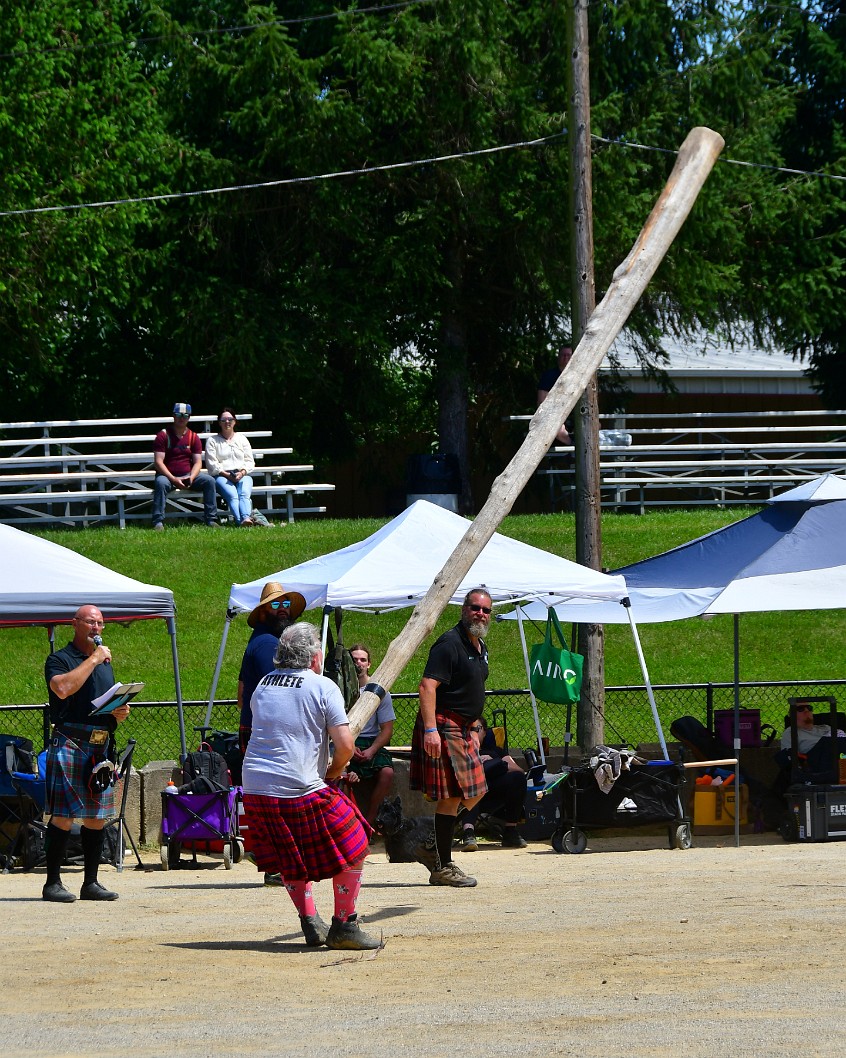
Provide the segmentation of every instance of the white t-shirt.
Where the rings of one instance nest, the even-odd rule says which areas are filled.
[[[379,705],[376,712],[374,713],[360,732],[360,737],[375,738],[380,732],[381,725],[387,722],[395,720],[395,714],[390,693],[386,693]]]
[[[342,694],[333,681],[310,670],[277,669],[262,678],[251,698],[253,725],[243,767],[243,788],[245,793],[282,798],[300,797],[323,788],[326,784],[324,778],[328,766],[330,741],[327,728],[348,723]]]

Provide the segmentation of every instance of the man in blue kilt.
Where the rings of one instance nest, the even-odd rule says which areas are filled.
[[[46,795],[49,820],[46,842],[47,877],[42,892],[43,899],[54,902],[73,903],[77,897],[63,885],[60,874],[74,818],[82,820],[81,835],[84,864],[84,877],[79,898],[86,900],[115,900],[119,895],[103,887],[97,879],[104,841],[103,829],[115,810],[109,750],[114,730],[129,714],[130,708],[126,703],[103,717],[91,718],[92,701],[109,690],[115,683],[109,648],[102,643],[103,617],[97,606],[85,605],[78,609],[73,619],[74,637],[67,647],[50,655],[45,662],[45,677],[48,687],[50,715],[53,726],[47,757]]]
[[[489,628],[492,608],[491,597],[484,588],[476,588],[465,596],[459,623],[439,637],[431,648],[419,689],[419,711],[413,734],[410,773],[410,788],[422,791],[429,800],[437,802],[434,820],[436,851],[436,863],[430,873],[429,884],[471,888],[477,884],[476,879],[466,875],[451,857],[458,807],[472,808],[488,791],[477,742],[472,738],[470,728],[483,714],[485,685],[488,674],[488,653],[483,637]]]

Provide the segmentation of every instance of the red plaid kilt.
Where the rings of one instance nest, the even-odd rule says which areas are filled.
[[[366,856],[371,829],[353,802],[333,786],[297,798],[278,798],[246,793],[243,799],[254,858],[259,869],[267,873],[280,873],[284,879],[317,881],[333,877],[360,862]]]
[[[46,814],[67,818],[94,819],[105,819],[115,816],[115,802],[114,787],[109,787],[94,797],[88,789],[87,779],[90,772],[86,764],[91,758],[95,764],[107,759],[108,744],[96,746],[81,739],[72,739],[54,731],[48,750],[46,770]]]
[[[436,723],[441,739],[441,756],[435,759],[426,753],[423,745],[424,727],[419,712],[413,734],[410,767],[410,789],[422,791],[428,800],[437,801],[455,797],[472,798],[485,793],[487,789],[483,766],[478,751],[469,731],[471,721],[452,714],[436,713]]]

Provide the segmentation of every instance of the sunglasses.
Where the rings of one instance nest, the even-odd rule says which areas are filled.
[[[219,419],[220,424],[221,423],[231,423],[235,422],[235,419],[230,417],[223,417]]]
[[[474,612],[481,612],[485,614],[491,614],[492,608],[480,605],[468,604],[469,609]]]
[[[813,706],[805,704],[803,705],[797,705],[796,710],[798,712],[804,711],[813,712]]]
[[[474,725],[476,726],[471,726],[469,730],[476,733],[481,733],[483,729],[480,725]]]
[[[275,600],[269,603],[270,608],[274,610],[283,609],[289,609],[291,605],[291,600],[287,599],[281,600]]]

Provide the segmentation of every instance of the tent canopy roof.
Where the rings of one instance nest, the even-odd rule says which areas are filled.
[[[751,612],[832,609],[846,607],[846,483],[831,475],[824,475],[774,498],[766,508],[748,517],[654,557],[617,569],[628,585],[632,613],[638,624],[675,620],[693,616]],[[623,624],[627,619],[618,607],[575,601],[555,609],[564,620]],[[546,614],[532,607],[526,613],[535,620]]]
[[[98,605],[107,621],[173,617],[175,612],[172,592],[167,589],[142,583],[118,573],[64,547],[0,523],[0,626],[20,626],[34,624],[68,624],[80,605]]]
[[[399,516],[362,541],[326,555],[243,584],[232,585],[228,606],[234,613],[251,611],[258,603],[262,587],[269,580],[279,581],[287,590],[299,591],[305,598],[308,609],[329,605],[362,612],[389,611],[418,604],[468,529],[470,521],[427,501],[418,500]],[[449,601],[460,604],[469,589],[483,584],[495,603],[542,597],[552,600],[579,598],[619,600],[627,594],[623,577],[605,575],[497,533],[492,537]]]

